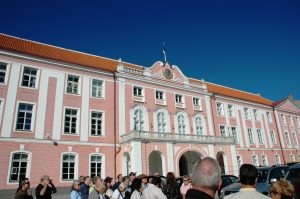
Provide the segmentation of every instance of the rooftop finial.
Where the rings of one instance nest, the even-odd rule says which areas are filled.
[[[162,50],[164,57],[164,64],[168,63],[167,62],[167,58],[166,55],[167,57],[166,53],[165,42],[163,42],[163,52]]]

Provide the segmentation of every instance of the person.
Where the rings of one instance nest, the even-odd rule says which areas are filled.
[[[123,176],[121,175],[123,174],[118,174],[117,177],[116,181],[112,188],[113,191],[118,188],[118,187],[122,181]]]
[[[183,178],[183,182],[180,188],[180,192],[182,196],[183,199],[185,199],[186,192],[190,189],[192,188],[190,181],[190,176],[186,175],[184,175]]]
[[[99,185],[102,180],[101,181],[101,177],[97,176],[94,176],[92,179],[92,184],[89,188],[89,193],[91,193],[94,189],[96,185]]]
[[[207,157],[195,163],[192,172],[192,188],[188,190],[186,194],[185,199],[212,199],[214,198],[219,186],[221,185],[221,169],[217,161],[211,157]]]
[[[293,199],[295,191],[294,188],[294,186],[289,182],[286,180],[282,179],[278,181],[274,183],[273,183],[271,188],[270,191],[272,198],[273,199]]]
[[[295,199],[300,199],[300,178],[299,173],[296,179],[293,183],[295,191]]]
[[[132,187],[131,185],[132,191],[131,189],[132,193],[130,199],[142,199],[141,195],[144,189],[142,185],[142,180],[138,178],[135,178],[132,182]]]
[[[28,179],[29,178],[21,178],[19,182],[19,186],[17,190],[15,195],[15,199],[33,199],[32,195],[32,191],[29,195],[27,192],[27,191],[30,187],[30,183]]]
[[[144,190],[142,196],[143,194],[144,199],[167,199],[167,198],[162,191],[160,187],[161,187],[161,181],[160,177],[153,177],[152,181],[151,182],[148,187]]]
[[[145,174],[141,174],[137,177],[141,180],[142,183],[142,187],[143,185],[144,189],[148,187],[147,186],[148,180],[146,175]]]
[[[112,189],[112,182],[113,178],[112,178],[108,176],[108,177],[105,178],[104,183],[106,184],[107,188],[108,189]]]
[[[175,176],[173,172],[168,172],[167,175],[166,180],[166,184],[163,188],[163,192],[166,196],[169,199],[180,199],[181,197],[180,191],[177,185]]]
[[[90,178],[89,176],[85,176],[83,179],[83,182],[80,186],[80,190],[82,199],[88,199],[89,191]]]
[[[127,185],[123,182],[122,182],[117,189],[115,189],[112,195],[112,199],[124,199],[125,197],[125,192]]]
[[[80,181],[78,180],[73,180],[72,186],[71,188],[70,199],[82,199],[80,191]]]
[[[52,194],[57,192],[56,188],[53,183],[52,179],[49,178],[49,176],[45,175],[43,176],[42,176],[40,180],[40,184],[36,187],[35,193],[36,195],[36,199],[52,199]]]
[[[237,199],[241,198],[246,199],[254,199],[252,198],[259,199],[270,199],[270,198],[256,191],[256,182],[258,177],[258,173],[257,169],[254,165],[248,164],[243,164],[240,168],[240,172],[239,179],[241,184],[241,188],[239,192],[226,196],[225,199]]]
[[[95,184],[95,187],[94,185],[93,189],[89,194],[88,199],[106,199],[106,196],[105,198],[104,194],[106,190],[106,186],[104,182],[100,182],[99,184]]]

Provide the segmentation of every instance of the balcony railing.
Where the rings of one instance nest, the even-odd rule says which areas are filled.
[[[132,131],[126,134],[122,135],[121,136],[120,143],[126,143],[132,141],[139,141],[147,143],[152,142],[161,142],[182,143],[186,143],[203,144],[201,143],[210,144],[215,144],[219,143],[226,144],[234,144],[234,139],[231,137],[218,137],[206,135],[198,135],[184,134],[162,133],[157,132],[139,131]]]

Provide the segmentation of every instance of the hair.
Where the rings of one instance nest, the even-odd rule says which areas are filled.
[[[122,188],[126,189],[126,186],[123,182],[119,184],[121,185],[118,186],[118,188]]]
[[[254,185],[256,182],[257,176],[258,178],[258,173],[257,169],[254,165],[250,164],[243,164],[240,168],[240,180],[241,184],[248,185]]]
[[[49,176],[47,175],[43,175],[40,180],[40,182],[42,182],[46,179],[50,180],[49,179]]]
[[[278,193],[281,194],[281,199],[292,199],[294,195],[295,190],[293,185],[289,182],[286,180],[282,179],[278,181],[274,183],[273,183],[270,191],[274,193]]]
[[[152,178],[151,183],[157,186],[161,184],[161,178],[160,177],[156,177],[156,176]]]
[[[189,175],[185,175],[181,178],[184,179],[188,179],[189,181],[190,177]]]
[[[92,183],[95,184],[96,184],[97,180],[101,179],[100,180],[102,179],[98,176],[94,176],[92,179]]]
[[[211,157],[207,157],[195,163],[192,172],[192,182],[193,186],[198,186],[215,191],[219,188],[218,187],[221,177],[221,169],[217,161]]]
[[[131,188],[132,189],[131,192],[132,194],[134,190],[135,190],[139,191],[142,186],[142,182],[141,179],[137,178],[136,178],[132,181]]]
[[[29,182],[29,179],[27,178],[20,178],[19,181],[19,185],[16,191],[17,193],[21,188],[22,190],[22,187],[27,179]]]
[[[75,185],[80,185],[80,180],[73,180],[71,188],[71,193],[73,190],[77,191],[79,191],[74,188]]]
[[[176,181],[176,180],[175,176],[173,172],[168,172],[167,175],[166,180],[166,184],[171,186],[172,187],[176,187],[177,186]]]

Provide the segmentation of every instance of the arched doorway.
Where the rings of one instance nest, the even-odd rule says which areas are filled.
[[[195,162],[199,161],[201,158],[201,154],[197,153],[199,152],[192,151],[188,151],[183,154],[182,155],[179,160],[179,175],[181,176],[186,175],[190,175],[192,173],[192,169]]]
[[[157,172],[162,175],[163,173],[162,164],[162,160],[160,152],[156,151],[154,151],[150,153],[149,158],[149,171],[150,175],[155,173]]]
[[[221,173],[224,174],[225,174],[225,170],[224,159],[223,152],[218,152],[216,156],[216,158],[219,164],[221,169]]]
[[[130,163],[131,165],[130,158],[130,157],[128,153],[126,151],[123,155],[122,162],[122,174],[125,175],[129,175],[130,171],[130,166],[131,168]]]

